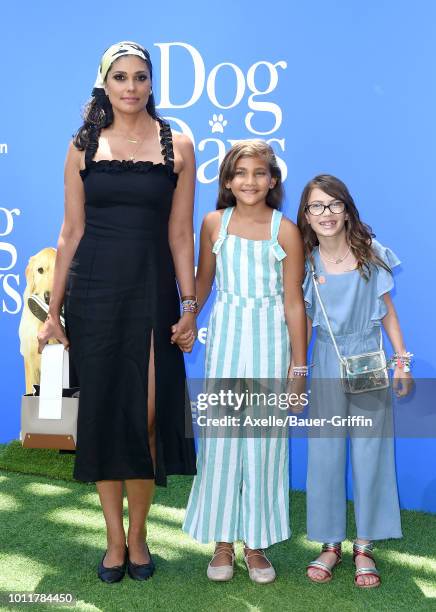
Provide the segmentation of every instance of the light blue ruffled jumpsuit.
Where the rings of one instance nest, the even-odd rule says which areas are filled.
[[[357,537],[370,540],[402,537],[395,467],[394,440],[390,431],[392,427],[391,389],[355,395],[344,393],[339,382],[339,362],[322,312],[318,302],[309,265],[307,263],[304,287],[304,296],[307,312],[316,331],[312,360],[313,364],[312,375],[313,383],[311,408],[320,416],[364,414],[375,417],[382,434],[363,437],[350,435],[350,452]],[[372,272],[368,282],[355,270],[339,274],[327,274],[317,248],[313,251],[319,291],[341,354],[347,356],[378,350],[380,346],[381,321],[388,311],[382,296],[394,287],[392,275],[380,266],[371,265]],[[321,542],[340,542],[346,539],[346,483],[347,435],[325,436],[308,438],[307,503],[307,532],[309,540]],[[373,250],[392,269],[401,262],[392,251],[373,239]],[[317,378],[323,391],[317,393]],[[333,379],[324,384],[320,379]]]

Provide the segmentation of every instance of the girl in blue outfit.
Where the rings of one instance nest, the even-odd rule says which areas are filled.
[[[224,158],[220,170],[217,210],[208,214],[203,223],[196,285],[199,310],[207,300],[215,277],[217,292],[210,319],[206,347],[205,378],[219,380],[224,379],[278,379],[294,378],[292,389],[301,392],[307,371],[306,360],[306,316],[301,286],[304,276],[304,256],[299,229],[279,211],[282,198],[281,172],[271,147],[262,141],[244,141],[234,145]],[[215,554],[207,569],[208,579],[216,581],[227,581],[233,577],[234,555],[234,541],[244,541],[244,557],[250,577],[256,583],[267,583],[274,580],[276,572],[262,550],[290,537],[289,510],[288,431],[277,437],[265,431],[266,436],[200,437],[197,462],[197,472],[190,495],[183,529],[201,543],[216,541]]]
[[[389,293],[394,285],[391,270],[400,263],[395,254],[374,239],[370,228],[361,221],[355,204],[346,186],[338,179],[329,175],[321,175],[308,182],[302,194],[298,216],[298,224],[303,236],[306,255],[306,275],[304,285],[304,296],[308,318],[309,342],[313,327],[318,328],[313,353],[313,382],[311,409],[321,417],[364,415],[375,420],[376,433],[364,435],[350,431],[350,457],[352,468],[354,501],[357,538],[352,546],[355,565],[355,585],[365,588],[380,586],[380,577],[372,555],[372,540],[402,537],[394,457],[391,405],[389,389],[370,391],[359,394],[344,393],[341,385],[339,361],[321,304],[321,300],[341,356],[351,356],[380,350],[382,325],[396,353],[390,363],[394,364],[393,387],[398,396],[406,395],[411,390],[410,360],[411,354],[406,351],[397,315]],[[308,577],[315,582],[331,581],[333,568],[341,561],[341,542],[346,538],[346,470],[347,436],[325,435],[321,432],[320,437],[309,437],[307,488],[307,539],[323,543],[322,552],[307,568]]]

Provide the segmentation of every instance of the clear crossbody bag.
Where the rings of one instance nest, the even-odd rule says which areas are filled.
[[[389,380],[388,371],[385,354],[382,348],[382,332],[380,328],[380,349],[376,351],[344,357],[340,352],[333,334],[327,314],[318,289],[318,285],[315,271],[312,264],[312,275],[317,298],[324,316],[330,335],[340,363],[340,373],[341,381],[344,392],[354,394],[383,389],[389,387]]]

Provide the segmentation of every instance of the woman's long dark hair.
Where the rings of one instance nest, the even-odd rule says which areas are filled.
[[[108,97],[103,90],[94,88],[92,93],[92,97],[86,104],[83,111],[83,123],[76,133],[73,137],[73,143],[78,150],[87,150],[91,159],[96,154],[99,138],[102,129],[112,125],[114,117],[112,106]],[[151,92],[145,109],[154,120],[159,120],[159,116],[156,110],[154,96]],[[152,84],[152,64],[149,59],[149,54],[144,49],[144,60],[148,68],[150,75],[150,81]],[[111,70],[115,60],[108,72]]]
[[[317,236],[306,218],[306,207],[309,201],[311,190],[318,188],[332,197],[344,203],[348,218],[345,222],[346,238],[357,261],[357,267],[362,277],[368,280],[371,273],[370,263],[380,266],[392,273],[388,265],[376,255],[371,246],[372,240],[375,236],[370,226],[361,221],[358,210],[346,185],[339,179],[331,175],[317,175],[306,184],[301,196],[297,219],[297,223],[303,237],[305,254],[313,264],[313,250],[319,243]]]

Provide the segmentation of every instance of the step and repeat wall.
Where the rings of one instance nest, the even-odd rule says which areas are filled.
[[[25,389],[25,360],[30,360],[39,321],[27,310],[27,296],[49,292],[50,272],[63,214],[63,166],[68,143],[81,121],[80,112],[91,91],[102,52],[119,40],[135,40],[149,49],[154,67],[153,89],[160,114],[193,140],[197,161],[197,182],[195,206],[195,232],[198,237],[203,216],[216,206],[218,166],[231,144],[239,139],[262,138],[272,144],[281,165],[286,193],[284,212],[294,221],[301,191],[308,180],[320,172],[335,174],[349,186],[365,222],[371,224],[379,241],[393,248],[403,263],[396,273],[394,297],[408,349],[415,354],[415,376],[424,379],[435,379],[436,363],[434,242],[436,109],[436,5],[429,0],[413,5],[404,1],[279,1],[272,3],[223,0],[217,4],[171,1],[158,5],[132,0],[128,3],[79,1],[72,3],[51,2],[3,4],[1,25],[0,152],[0,444],[19,437],[20,399]],[[401,507],[436,512],[436,438],[418,433],[406,437],[405,429],[395,443]],[[199,319],[199,336],[193,353],[186,358],[188,374],[196,379],[202,376],[210,301]],[[292,486],[300,490],[305,487],[306,445],[303,439],[292,440]],[[396,408],[403,414],[416,410],[418,393]],[[428,408],[426,418],[435,417]]]

